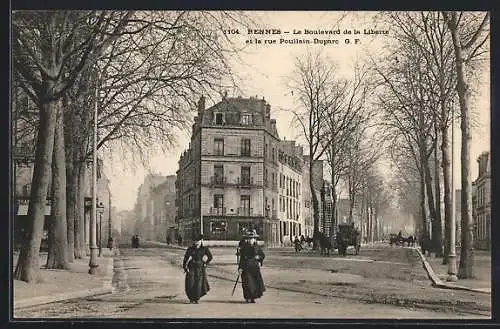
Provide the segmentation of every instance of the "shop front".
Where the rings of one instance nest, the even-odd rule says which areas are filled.
[[[28,225],[30,225],[28,214],[29,202],[29,198],[17,198],[15,205],[15,215],[13,228],[14,228],[13,242],[13,246],[14,250],[19,250],[28,237],[27,235]],[[48,199],[45,208],[44,230],[42,238],[41,243],[40,251],[47,251],[48,245],[48,228],[51,209],[51,201]]]

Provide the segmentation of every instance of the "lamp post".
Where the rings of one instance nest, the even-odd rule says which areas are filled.
[[[102,216],[104,212],[104,206],[102,202],[100,202],[97,208],[97,209],[99,213],[99,239],[98,244],[99,252],[98,257],[101,257],[102,255]]]
[[[452,196],[451,194],[452,206],[451,215],[449,227],[449,239],[448,270],[448,274],[447,281],[456,282],[458,278],[457,277],[456,254],[456,230],[455,209],[456,205],[454,177],[454,137],[454,108],[452,105],[451,134],[451,149],[452,147],[451,156],[451,186]]]
[[[113,246],[112,229],[111,207],[111,193],[109,189],[108,188],[109,203],[108,201],[109,206],[108,225],[108,240],[107,245],[108,249],[112,250]]]
[[[98,97],[99,92],[97,87],[100,79],[100,75],[96,64],[97,74],[95,93],[94,108],[93,151],[92,179],[92,209],[90,219],[90,234],[89,241],[90,247],[89,274],[96,274],[96,268],[99,266],[97,262],[96,231],[97,193],[97,129],[98,107]]]

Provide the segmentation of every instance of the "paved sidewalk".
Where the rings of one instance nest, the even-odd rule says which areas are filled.
[[[476,252],[474,262],[474,271],[475,279],[460,279],[456,282],[447,282],[448,284],[459,285],[482,291],[491,293],[491,256],[485,252]],[[445,282],[448,276],[448,265],[442,265],[442,258],[434,258],[428,257],[427,260],[439,278]],[[459,266],[460,255],[457,255],[457,271]]]
[[[460,279],[456,282],[447,282],[448,272],[448,265],[442,265],[442,258],[430,257],[424,257],[419,249],[419,254],[421,255],[424,267],[428,273],[431,280],[435,286],[443,288],[466,290],[491,294],[491,257],[489,253],[477,251],[474,257],[474,275],[477,276],[473,279]],[[460,254],[457,254],[457,270],[458,270],[460,258]]]
[[[109,293],[113,291],[112,285],[113,267],[113,252],[103,249],[103,256],[97,259],[99,266],[96,271],[95,275],[88,274],[89,266],[89,256],[82,259],[76,259],[70,264],[70,270],[55,270],[43,268],[46,262],[47,253],[41,253],[40,258],[42,282],[29,284],[25,282],[17,280],[13,280],[13,295],[14,309],[18,309],[65,300]],[[18,255],[14,254],[13,260],[14,272]]]

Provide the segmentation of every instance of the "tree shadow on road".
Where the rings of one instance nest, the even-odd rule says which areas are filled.
[[[200,303],[218,303],[235,304],[248,304],[243,300],[208,300],[200,300]]]

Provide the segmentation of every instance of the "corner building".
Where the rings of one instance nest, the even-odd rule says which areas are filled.
[[[201,231],[207,240],[239,240],[246,229],[255,229],[268,246],[278,245],[283,236],[294,228],[296,235],[302,230],[299,193],[301,186],[301,156],[296,155],[302,148],[280,141],[276,127],[276,120],[271,119],[271,107],[264,99],[250,98],[224,98],[212,107],[205,109],[205,100],[202,96],[198,103],[198,114],[194,120],[189,148],[181,155],[177,172],[176,191],[177,222],[181,236],[185,241],[190,240]],[[290,194],[293,188],[294,202],[284,200],[287,186]]]

